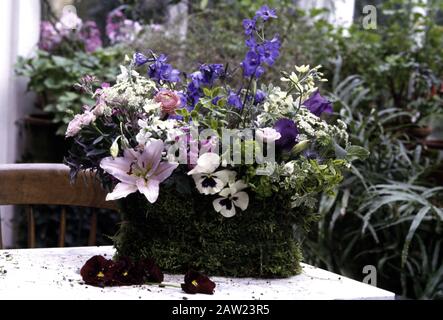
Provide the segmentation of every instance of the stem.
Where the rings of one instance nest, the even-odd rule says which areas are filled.
[[[245,109],[246,109],[246,105],[248,97],[251,87],[254,77],[256,70],[255,70],[249,81],[247,89],[244,100],[242,107],[241,116],[243,119],[243,126],[245,126],[246,120],[245,122],[246,118],[244,117],[243,117]]]
[[[144,284],[147,285],[158,286],[162,288],[165,287],[177,288],[181,289],[181,286],[173,284],[157,283],[148,282]]]

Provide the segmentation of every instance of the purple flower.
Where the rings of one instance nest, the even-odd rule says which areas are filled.
[[[176,82],[180,82],[180,70],[173,69],[171,65],[167,63],[167,57],[164,55],[162,55],[156,59],[154,63],[149,66],[148,73],[149,77],[155,81],[159,82],[164,81],[173,83]]]
[[[267,5],[263,5],[256,13],[256,17],[258,18],[262,18],[264,22],[265,21],[269,20],[271,18],[277,18],[276,11],[277,10],[269,8]]]
[[[259,104],[263,102],[266,98],[266,93],[261,90],[257,90],[257,91],[254,98],[254,104]]]
[[[106,200],[111,201],[124,198],[133,193],[138,192],[142,193],[150,203],[155,203],[159,196],[159,187],[162,182],[169,178],[178,165],[167,162],[162,162],[162,153],[164,150],[164,143],[160,140],[153,140],[141,150],[127,149],[124,153],[124,157],[112,157],[106,158],[101,161],[100,166],[103,170],[111,175],[120,181],[116,186],[112,193],[108,194]]]
[[[107,18],[106,33],[112,44],[124,42],[129,42],[134,40],[136,35],[141,31],[142,27],[138,22],[131,20],[127,19],[121,6],[110,13]]]
[[[213,98],[211,102],[213,105],[217,105],[219,101],[220,101],[222,97],[218,96],[214,98]]]
[[[255,49],[257,47],[257,43],[256,39],[252,36],[248,38],[245,42],[246,46],[251,49]]]
[[[140,53],[135,53],[134,56],[133,60],[135,65],[138,67],[142,66],[149,62],[152,62],[153,60],[145,56],[144,54]]]
[[[243,108],[243,104],[239,95],[231,91],[228,96],[228,100],[227,101],[229,105],[235,107],[235,108],[240,110]]]
[[[95,51],[102,46],[101,34],[98,28],[96,23],[93,21],[88,21],[83,25],[81,30],[80,33],[80,38],[84,43],[86,52],[90,53]]]
[[[310,112],[319,117],[324,113],[331,114],[333,111],[332,103],[331,102],[320,95],[319,91],[318,91],[312,95],[309,99],[304,102],[304,106],[309,109]]]
[[[277,36],[272,39],[273,40],[267,41],[266,41],[262,44],[258,46],[257,47],[257,51],[260,56],[260,60],[265,63],[271,66],[273,65],[278,58],[280,54],[280,51],[281,43]]]
[[[201,80],[203,85],[205,85],[212,86],[215,81],[219,78],[223,76],[225,70],[223,65],[221,64],[202,64],[199,70],[201,74]]]
[[[48,52],[54,50],[57,46],[62,40],[62,38],[53,25],[53,24],[47,21],[43,21],[40,25],[40,34],[41,32],[40,38],[39,47],[41,50],[48,51]]]
[[[244,20],[243,21],[243,27],[247,36],[251,36],[255,30],[256,26],[256,20],[254,19],[246,19]]]
[[[276,141],[276,147],[280,149],[285,151],[289,151],[296,145],[299,132],[295,122],[289,119],[284,118],[277,121],[274,127],[276,131],[281,134],[281,138]]]
[[[254,76],[258,78],[264,73],[264,69],[261,66],[261,62],[260,57],[257,53],[253,51],[249,51],[246,56],[245,60],[242,63],[242,67],[244,71],[244,75],[245,77],[249,77]]]

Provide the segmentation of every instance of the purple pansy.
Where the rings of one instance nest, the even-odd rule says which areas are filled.
[[[284,118],[276,122],[274,129],[281,134],[281,138],[276,141],[276,146],[280,149],[286,151],[290,151],[296,145],[299,132],[297,127],[294,121],[289,119]]]
[[[271,18],[277,18],[276,11],[275,9],[268,8],[270,7],[266,5],[263,5],[256,13],[256,17],[259,18],[263,19],[263,21],[266,21],[270,19]]]
[[[304,106],[309,109],[310,112],[319,117],[324,113],[331,114],[333,111],[332,103],[331,102],[320,95],[319,91],[318,91],[312,95],[309,99],[304,102]]]

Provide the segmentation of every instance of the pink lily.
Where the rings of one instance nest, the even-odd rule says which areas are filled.
[[[112,193],[108,194],[106,200],[109,201],[121,199],[126,197],[130,194],[134,193],[138,191],[144,195],[150,203],[155,203],[159,196],[159,185],[168,178],[179,165],[166,162],[161,162],[162,158],[162,153],[164,149],[164,143],[160,140],[153,140],[145,146],[143,150],[128,149],[124,151],[124,157],[119,157],[115,158],[111,157],[106,158],[101,161],[100,167],[105,171],[120,181],[116,186]]]

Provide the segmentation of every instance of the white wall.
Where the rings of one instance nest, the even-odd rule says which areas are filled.
[[[33,100],[31,95],[26,94],[26,80],[17,78],[14,73],[14,65],[18,56],[29,56],[34,50],[39,38],[40,8],[40,0],[0,0],[0,41],[1,45],[0,56],[0,163],[13,163],[17,161],[19,156],[18,128],[16,122],[20,119],[33,108]],[[0,207],[3,229],[3,238],[5,246],[10,246],[12,243],[12,208],[8,207]]]
[[[304,9],[307,10],[315,8],[325,8],[331,11],[327,18],[332,23],[341,26],[345,27],[349,27],[353,22],[354,13],[355,9],[355,0],[299,0],[299,6]]]

